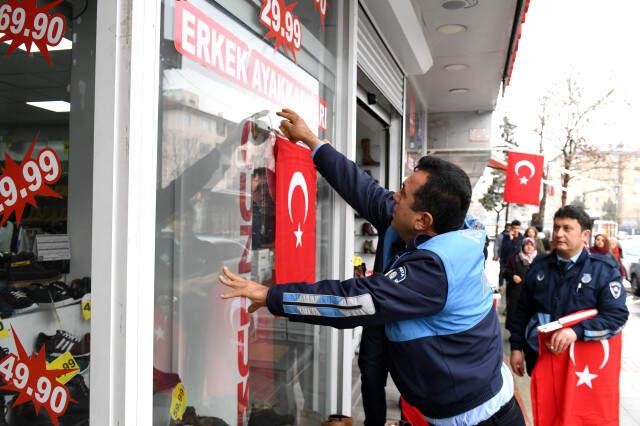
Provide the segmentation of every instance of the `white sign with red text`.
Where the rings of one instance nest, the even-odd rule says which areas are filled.
[[[173,34],[174,44],[178,52],[200,66],[196,67],[187,61],[183,63],[179,78],[168,78],[168,89],[185,89],[177,86],[184,84],[185,72],[193,71],[203,73],[202,66],[218,78],[214,78],[207,73],[195,78],[207,83],[198,87],[206,87],[208,92],[215,92],[213,96],[200,97],[198,109],[208,110],[214,114],[224,111],[226,118],[238,122],[260,110],[269,110],[272,127],[276,127],[280,120],[274,113],[284,107],[289,107],[297,111],[304,117],[311,129],[317,129],[321,122],[321,114],[327,115],[327,106],[319,96],[319,84],[317,80],[267,43],[217,9],[202,0],[175,2]]]

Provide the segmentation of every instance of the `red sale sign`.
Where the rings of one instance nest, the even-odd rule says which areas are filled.
[[[274,49],[277,50],[282,44],[284,51],[289,50],[296,61],[296,52],[300,51],[301,45],[302,29],[299,17],[293,14],[293,10],[298,3],[292,3],[288,6],[285,5],[284,0],[263,0],[260,16],[260,21],[269,31],[264,38],[274,38],[275,42]]]
[[[4,225],[14,211],[18,226],[27,203],[37,208],[35,197],[40,196],[63,198],[49,186],[55,184],[60,178],[62,174],[62,166],[57,154],[50,148],[45,148],[39,151],[37,155],[33,155],[35,144],[37,140],[36,136],[21,163],[17,164],[5,151],[4,157],[5,167],[0,178],[0,216],[0,226]]]
[[[314,8],[319,10],[322,26],[324,31],[328,4],[328,0],[314,0]]]
[[[16,407],[32,400],[37,414],[42,407],[48,412],[54,425],[58,426],[58,417],[64,414],[71,400],[68,389],[62,384],[57,381],[56,377],[77,371],[73,369],[47,369],[46,356],[44,345],[37,354],[28,355],[12,327],[11,329],[18,355],[11,353],[0,361],[0,375],[5,383],[0,389],[19,393],[12,406]]]
[[[61,42],[66,31],[66,20],[63,14],[50,14],[51,9],[60,4],[64,0],[56,0],[41,7],[37,7],[37,0],[8,0],[0,5],[0,42],[9,42],[10,46],[6,51],[5,56],[9,55],[24,43],[27,52],[31,52],[33,44],[37,47],[49,64],[51,64],[48,48],[56,46]]]

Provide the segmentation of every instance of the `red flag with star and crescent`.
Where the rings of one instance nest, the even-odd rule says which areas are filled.
[[[600,425],[608,426],[619,425],[619,405],[620,401],[619,386],[622,338],[621,332],[608,340],[588,341],[577,341],[571,345],[569,349],[554,355],[546,347],[545,342],[554,333],[544,333],[540,332],[538,336],[539,348],[539,356],[532,375],[530,388],[534,421],[535,426],[559,426],[570,425],[575,426]]]
[[[525,204],[538,206],[540,199],[540,192],[543,173],[544,159],[542,155],[524,153],[512,151],[508,153],[506,176],[504,194],[504,202],[519,204]]]
[[[275,153],[276,157],[276,194],[275,198],[276,210],[275,255],[275,279],[277,283],[298,282],[315,282],[315,249],[316,245],[315,234],[316,222],[315,218],[316,194],[316,170],[309,149],[295,144],[278,135],[276,139]]]

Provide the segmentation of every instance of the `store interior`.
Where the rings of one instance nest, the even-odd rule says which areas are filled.
[[[92,162],[93,150],[93,87],[95,56],[96,3],[88,0],[67,0],[55,7],[51,13],[62,14],[67,22],[66,31],[60,44],[49,51],[50,63],[34,45],[28,54],[24,44],[9,54],[10,44],[0,42],[0,145],[2,174],[0,178],[0,342],[0,367],[12,354],[20,358],[19,346],[23,347],[28,355],[44,350],[48,367],[74,369],[73,374],[57,377],[57,381],[66,387],[68,404],[56,420],[61,426],[89,424],[89,367],[90,363]],[[0,425],[55,425],[46,407],[37,410],[32,401],[16,405],[19,391],[0,390]],[[37,389],[27,388],[27,394],[46,399]],[[4,373],[0,378],[1,385],[8,384]]]

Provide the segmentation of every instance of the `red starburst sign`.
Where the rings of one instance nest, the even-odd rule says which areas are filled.
[[[46,357],[44,345],[37,354],[28,355],[12,327],[11,329],[18,354],[11,353],[0,361],[0,376],[5,384],[0,389],[19,393],[13,404],[14,407],[32,401],[37,414],[42,407],[48,412],[54,425],[58,426],[58,417],[64,414],[70,402],[76,402],[71,399],[67,387],[55,380],[58,376],[77,371],[72,369],[47,370],[46,363]]]
[[[278,49],[282,44],[285,54],[288,49],[291,53],[295,61],[296,59],[296,53],[300,50],[301,46],[302,29],[299,16],[294,15],[293,10],[296,6],[297,2],[292,3],[286,7],[284,0],[263,0],[260,16],[261,23],[269,30],[264,38],[274,38],[275,42],[274,49]]]
[[[327,11],[328,5],[328,0],[314,0],[314,8],[318,10],[319,10],[322,26],[324,31]]]
[[[37,7],[37,0],[8,0],[0,5],[0,42],[9,42],[10,46],[6,51],[5,56],[9,55],[24,43],[27,52],[31,52],[32,44],[37,47],[49,64],[51,64],[51,59],[47,48],[57,46],[61,41],[66,31],[66,20],[63,14],[51,14],[51,9],[60,4],[64,0],[56,0],[41,7]]]
[[[5,151],[4,156],[5,166],[3,172],[0,176],[0,216],[0,226],[4,225],[14,211],[15,212],[16,222],[19,226],[25,208],[27,204],[37,207],[35,196],[62,198],[62,196],[52,189],[49,185],[55,184],[60,178],[62,174],[62,169],[60,161],[55,151],[50,148],[41,149],[34,157],[33,152],[38,136],[36,136],[21,163],[16,163]]]

